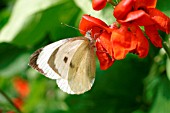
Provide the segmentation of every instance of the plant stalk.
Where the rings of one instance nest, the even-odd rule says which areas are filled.
[[[111,0],[108,0],[106,1],[115,7],[117,4]]]
[[[7,101],[9,101],[10,104],[20,113],[22,113],[20,109],[16,106],[10,98],[5,92],[0,89],[0,94],[3,94],[1,95],[5,97]]]
[[[163,47],[165,50],[170,60],[170,44],[168,39],[168,42],[164,41],[163,43]]]

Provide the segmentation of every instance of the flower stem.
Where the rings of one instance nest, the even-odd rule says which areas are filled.
[[[10,104],[20,113],[22,113],[20,109],[17,107],[15,105],[8,95],[0,89],[0,94],[1,94],[5,97],[7,101],[9,101]]]
[[[170,43],[164,42],[163,43],[163,47],[165,50],[170,60],[170,46],[168,44]]]
[[[107,2],[114,6],[118,5],[117,4],[111,0],[107,0]]]

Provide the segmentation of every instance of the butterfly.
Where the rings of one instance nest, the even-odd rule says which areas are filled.
[[[65,39],[57,41],[39,49],[36,51],[31,55],[29,65],[34,69],[43,74],[48,78],[56,80],[56,82],[59,88],[63,91],[69,94],[81,94],[91,89],[95,79],[95,73],[96,67],[95,60],[94,41],[90,38],[85,37],[81,36],[83,37],[78,37]]]

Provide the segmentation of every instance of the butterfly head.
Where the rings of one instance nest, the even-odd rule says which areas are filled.
[[[93,38],[91,30],[89,30],[88,32],[87,30],[85,37],[89,40],[90,44],[90,45],[95,46],[95,42],[96,42],[95,38]]]

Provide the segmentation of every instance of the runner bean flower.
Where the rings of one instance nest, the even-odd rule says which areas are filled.
[[[167,34],[170,33],[170,21],[169,17],[164,14],[160,11],[155,8],[156,6],[157,0],[122,0],[115,8],[113,14],[115,18],[116,18],[119,23],[124,24],[132,24],[140,26],[144,26],[145,30],[145,32],[153,44],[157,47],[162,47],[162,40],[160,36],[159,35],[158,30],[161,30],[167,33]]]
[[[81,20],[79,24],[80,33],[84,35],[87,33],[85,32],[91,31],[91,36],[95,41],[96,39],[96,54],[99,60],[101,69],[104,70],[108,69],[114,62],[116,60],[120,60],[125,58],[128,53],[132,53],[136,54],[141,58],[142,58],[146,57],[149,51],[149,46],[148,37],[152,43],[157,47],[162,47],[162,40],[158,32],[158,30],[160,30],[167,33],[168,35],[170,32],[170,18],[154,7],[156,7],[157,0],[149,0],[151,1],[143,0],[122,0],[118,3],[115,3],[111,0],[92,0],[92,6],[94,10],[102,10],[106,5],[106,3],[110,3],[115,6],[114,7],[113,15],[116,19],[117,21],[110,25],[107,25],[106,23],[99,19],[89,15],[85,14],[83,15]],[[144,32],[142,31],[141,26],[144,26]]]

